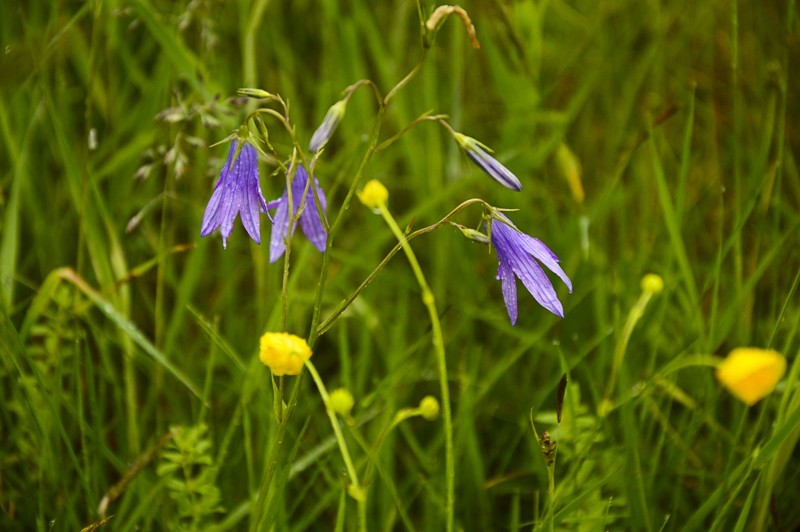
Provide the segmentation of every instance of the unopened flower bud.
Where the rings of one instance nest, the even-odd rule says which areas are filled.
[[[420,415],[427,420],[431,421],[435,420],[438,416],[440,411],[440,406],[436,398],[432,396],[425,396],[421,401],[419,407]]]
[[[309,146],[310,152],[315,152],[321,149],[328,141],[331,137],[345,113],[347,102],[347,98],[337,102],[329,108],[321,124],[313,134]]]
[[[490,241],[489,237],[483,233],[474,229],[469,228],[457,223],[451,222],[451,225],[455,226],[465,237],[473,241],[483,244],[488,244]]]
[[[264,90],[255,88],[240,88],[237,92],[241,95],[259,99],[273,99],[276,97],[274,95]]]
[[[661,276],[651,273],[644,276],[641,281],[641,289],[645,292],[655,295],[660,294],[663,290],[664,286],[664,282]]]
[[[332,411],[340,416],[345,417],[349,416],[354,404],[354,399],[351,393],[346,388],[339,388],[332,391],[329,396],[329,405]]]
[[[491,177],[507,188],[517,191],[522,189],[521,181],[508,169],[488,153],[489,148],[473,138],[457,132],[453,132],[454,138],[459,145],[465,152],[468,157],[472,161]]]

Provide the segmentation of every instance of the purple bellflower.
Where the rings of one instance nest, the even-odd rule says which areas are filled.
[[[327,206],[325,195],[315,177],[307,188],[308,174],[303,165],[298,165],[291,185],[293,216],[297,214],[299,208],[303,207],[299,217],[299,224],[303,232],[311,243],[321,252],[325,252],[327,240],[327,232],[320,216],[315,196],[317,196],[324,216]],[[289,211],[288,188],[280,199],[272,201],[266,206],[270,209],[278,207],[274,217],[270,243],[270,263],[274,263],[284,254],[290,220]]]
[[[207,236],[220,226],[224,249],[226,246],[226,241],[232,232],[235,219],[240,214],[243,226],[253,241],[260,245],[260,213],[268,209],[260,188],[257,152],[253,146],[244,141],[238,155],[235,159],[237,144],[235,139],[231,144],[227,160],[221,171],[219,179],[204,212],[201,229],[201,236]]]
[[[515,191],[521,191],[522,185],[518,178],[509,170],[486,151],[490,149],[478,141],[472,138],[457,132],[453,132],[456,141],[470,159],[487,174],[504,186]]]
[[[559,258],[541,241],[517,230],[506,216],[498,213],[500,217],[492,219],[491,230],[491,242],[497,253],[499,262],[497,279],[501,280],[503,296],[512,326],[516,323],[518,315],[516,277],[520,279],[525,287],[539,304],[551,312],[563,318],[563,307],[556,294],[554,287],[538,262],[560,277],[572,293],[572,283],[559,264]]]

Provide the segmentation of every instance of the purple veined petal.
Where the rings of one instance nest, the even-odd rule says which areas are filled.
[[[288,229],[289,218],[288,209],[288,196],[286,191],[280,199],[276,213],[273,218],[273,222],[270,241],[270,263],[274,263],[282,256],[285,251],[286,240],[286,236]]]
[[[507,261],[501,258],[499,262],[499,275],[501,282],[503,297],[504,301],[510,320],[512,327],[516,324],[518,313],[517,293],[516,280],[512,269]]]
[[[260,189],[257,150],[247,142],[243,143],[235,161],[237,141],[232,141],[226,163],[221,171],[220,177],[205,210],[201,226],[201,236],[206,236],[219,226],[223,241],[223,247],[226,247],[227,239],[232,233],[236,217],[240,216],[245,230],[256,243],[260,243],[260,211],[266,209],[266,204]]]
[[[319,204],[324,214],[327,206],[326,198],[316,179],[312,179],[312,184],[308,191],[303,212],[301,213],[299,221],[301,228],[306,237],[320,252],[324,252],[327,244],[327,233],[321,219],[315,196],[315,188],[319,199]]]
[[[491,177],[507,188],[517,191],[522,190],[522,186],[520,181],[514,174],[498,161],[479,146],[475,145],[466,150],[467,156],[486,173]]]
[[[260,219],[261,205],[259,200],[263,201],[260,191],[258,179],[257,153],[252,146],[244,145],[240,157],[243,163],[239,167],[241,172],[245,174],[240,179],[241,184],[239,191],[239,210],[242,223],[245,229],[254,242],[260,245]]]
[[[551,271],[557,275],[564,283],[567,287],[570,293],[572,292],[572,282],[560,266],[558,257],[540,240],[525,234],[519,233],[520,242],[525,250],[538,260]]]
[[[497,246],[503,248],[509,266],[538,303],[545,308],[558,316],[563,317],[563,308],[558,298],[552,283],[537,262],[523,249],[509,239],[509,230],[514,230],[506,226],[497,233]]]
[[[220,177],[217,182],[211,197],[206,207],[201,225],[201,236],[207,236],[215,229],[221,225],[221,216],[220,207],[221,201],[225,193],[225,186],[235,150],[236,141],[232,141],[227,160],[220,173]]]
[[[207,236],[213,232],[220,224],[218,217],[219,206],[223,193],[223,189],[219,186],[215,188],[205,210],[201,226],[201,236]]]
[[[220,202],[219,213],[220,230],[223,240],[223,247],[226,248],[226,241],[233,231],[233,225],[236,215],[239,210],[239,202],[240,178],[241,166],[235,165],[233,169],[229,172],[228,177],[223,185],[223,195]]]

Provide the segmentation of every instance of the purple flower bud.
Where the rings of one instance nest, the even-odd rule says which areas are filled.
[[[474,139],[459,133],[453,132],[455,139],[462,149],[464,149],[468,157],[487,174],[504,186],[515,191],[520,191],[522,187],[521,183],[515,175],[486,151],[481,143]]]
[[[310,142],[309,149],[312,152],[316,152],[322,148],[329,140],[345,113],[347,100],[341,100],[329,108],[322,123],[313,134]]]

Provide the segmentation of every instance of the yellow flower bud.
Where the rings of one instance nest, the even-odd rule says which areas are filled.
[[[351,393],[346,388],[339,388],[332,391],[329,396],[329,407],[337,414],[344,417],[349,416],[354,404],[354,399]]]
[[[436,398],[432,396],[426,396],[421,400],[419,407],[420,415],[427,420],[431,421],[436,419],[439,416],[440,406]]]
[[[305,340],[293,334],[285,333],[267,332],[260,338],[260,352],[259,357],[262,362],[271,369],[272,373],[277,376],[288,375],[297,375],[301,372],[305,359],[312,357],[312,352]]]
[[[654,274],[650,273],[645,275],[642,279],[640,284],[641,288],[644,292],[650,293],[656,295],[662,292],[664,286],[664,282],[661,276]]]
[[[364,205],[371,209],[376,209],[385,204],[388,198],[388,191],[384,185],[379,181],[373,179],[366,183],[363,189],[357,193],[360,200]]]
[[[731,393],[748,405],[753,405],[773,391],[784,374],[786,369],[786,359],[779,353],[773,350],[754,348],[738,348],[733,350],[723,362],[717,368],[716,377]]]

